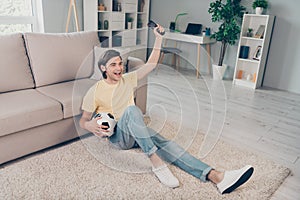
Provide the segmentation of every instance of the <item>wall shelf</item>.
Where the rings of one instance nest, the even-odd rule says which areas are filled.
[[[238,58],[240,62],[241,61],[246,62],[250,62],[254,63],[259,64],[259,61],[255,60],[248,59]]]
[[[147,49],[146,47],[148,39],[148,31],[147,24],[149,20],[149,6],[150,0],[105,0],[97,1],[99,0],[84,0],[83,4],[84,26],[84,31],[98,31],[99,38],[103,47],[114,47],[119,44],[116,40],[120,40],[121,44],[119,47],[130,48],[134,55],[132,55],[140,58],[144,60],[146,59],[146,55]],[[103,3],[106,9],[107,10],[101,11],[98,10],[99,2]],[[108,29],[104,29],[104,21],[108,21]],[[116,3],[120,4],[121,10],[117,11]],[[130,28],[128,22],[129,18],[133,20]],[[142,1],[144,3],[142,8],[141,5]],[[140,51],[136,51],[137,48]],[[142,12],[139,11],[142,9]]]
[[[240,37],[234,74],[233,80],[233,84],[247,87],[255,89],[261,86],[265,69],[266,62],[269,49],[269,45],[271,40],[272,31],[275,17],[270,15],[244,14]],[[253,28],[254,37],[248,37],[247,34],[248,28]],[[248,54],[241,52],[242,46],[246,46],[248,49]]]
[[[241,39],[246,40],[252,40],[259,41],[263,41],[263,39],[252,37],[250,37],[242,36]]]

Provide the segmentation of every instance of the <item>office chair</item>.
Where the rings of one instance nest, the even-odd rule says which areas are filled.
[[[172,66],[178,71],[179,71],[180,62],[180,58],[179,54],[183,52],[179,49],[175,47],[165,47],[166,45],[166,40],[165,42],[164,47],[161,48],[160,59],[159,58],[159,63],[160,65],[163,61],[165,54],[173,54],[172,62]],[[185,34],[196,35],[200,35],[202,30],[202,24],[190,23],[188,23],[187,27],[184,33]],[[157,67],[156,74],[158,71],[158,65]],[[176,63],[177,60],[177,65]]]
[[[162,64],[163,60],[165,56],[165,54],[173,54],[172,62],[172,66],[174,66],[174,68],[178,71],[179,71],[180,61],[180,55],[179,55],[182,51],[179,49],[175,47],[162,47],[161,50],[159,62],[159,64]],[[156,73],[158,73],[158,65],[157,68]]]

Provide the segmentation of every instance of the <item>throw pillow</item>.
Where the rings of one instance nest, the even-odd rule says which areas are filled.
[[[129,56],[127,59],[127,65],[130,66],[130,70],[128,71],[133,71],[144,65],[145,63],[142,59],[135,57]]]

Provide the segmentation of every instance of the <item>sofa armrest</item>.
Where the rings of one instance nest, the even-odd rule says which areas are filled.
[[[146,114],[147,96],[147,77],[144,78],[138,82],[138,86],[135,92],[135,102],[137,106],[141,109],[142,113]],[[129,56],[127,62],[127,67],[128,71],[132,71],[136,70],[140,67],[146,63],[141,59],[135,57]]]
[[[140,67],[145,64],[145,63],[142,59],[130,56],[129,56],[127,60],[127,66],[129,71],[133,71],[139,68]]]

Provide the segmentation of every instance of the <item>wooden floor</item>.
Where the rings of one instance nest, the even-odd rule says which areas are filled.
[[[231,81],[214,81],[206,75],[197,80],[194,69],[181,68],[179,73],[171,68],[164,66],[160,66],[159,70],[150,74],[148,81],[148,96],[147,109],[149,115],[159,115],[164,119],[175,120],[188,126],[197,128],[206,133],[207,132],[217,138],[220,134],[221,138],[229,142],[262,154],[267,157],[290,168],[293,172],[274,195],[272,199],[292,199],[300,199],[300,95],[268,88],[262,88],[255,90],[233,85]]]

